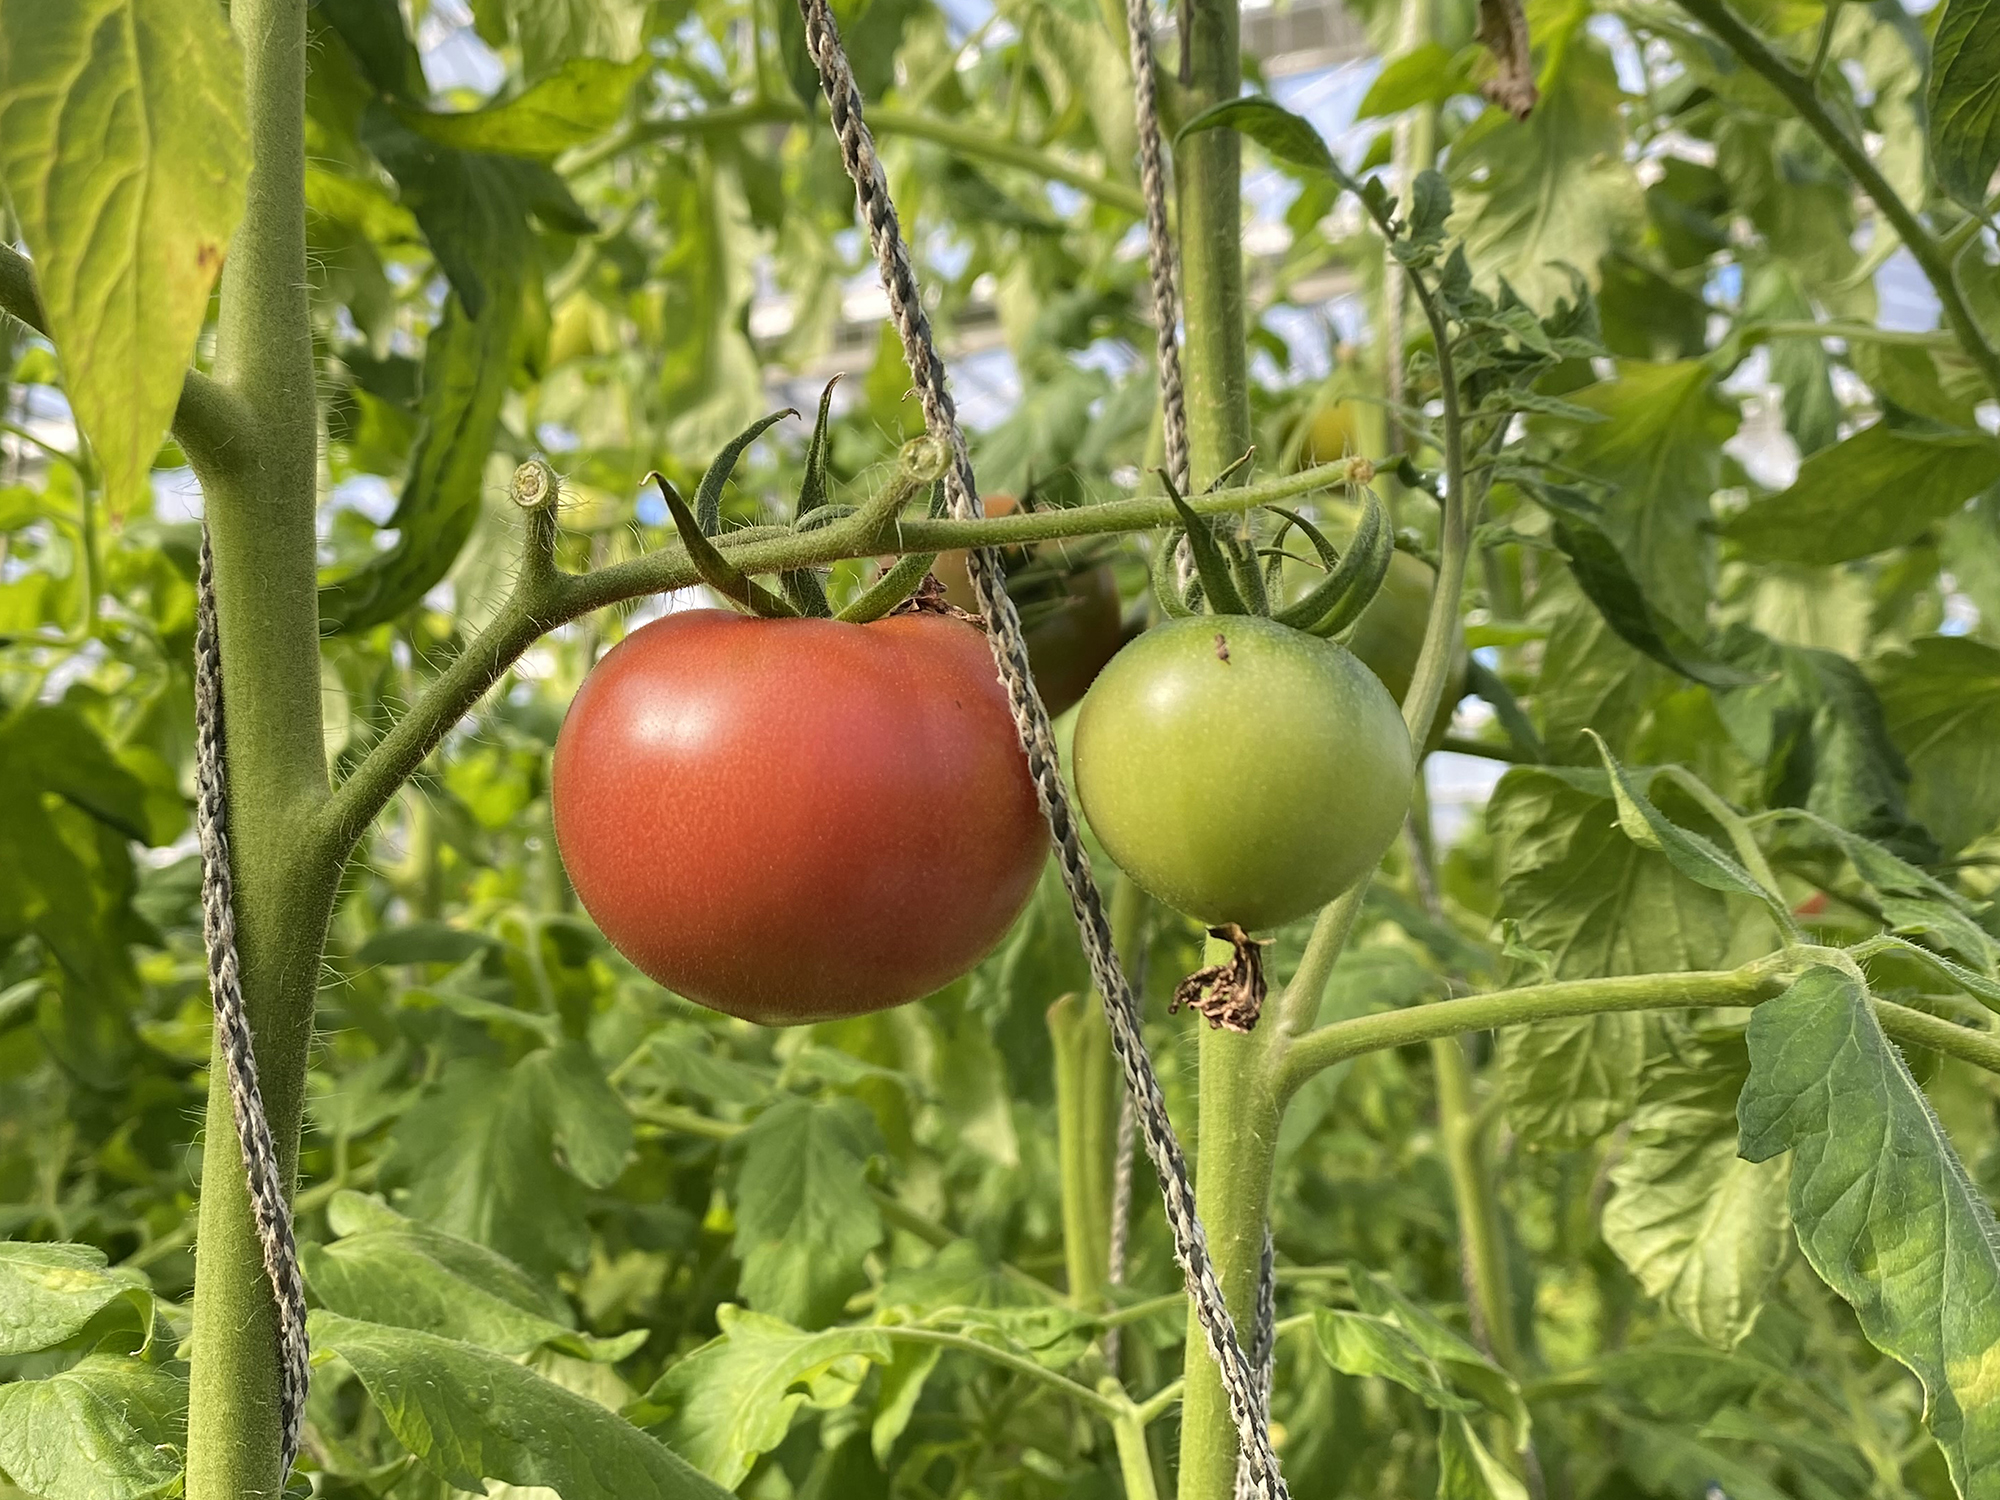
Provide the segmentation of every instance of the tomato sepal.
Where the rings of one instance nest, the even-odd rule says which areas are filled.
[[[800,611],[750,578],[726,558],[703,533],[695,514],[675,486],[656,470],[647,479],[658,486],[681,539],[699,576],[713,589],[762,618],[798,617]]]

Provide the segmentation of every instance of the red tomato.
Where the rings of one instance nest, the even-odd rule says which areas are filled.
[[[907,613],[862,626],[823,619],[766,620],[707,609],[668,616],[631,634],[591,671],[569,709],[553,755],[552,794],[557,844],[580,899],[611,943],[654,980],[709,1007],[766,1024],[792,1024],[869,1012],[917,998],[946,984],[989,952],[1026,903],[1046,855],[1046,829],[987,644],[977,628],[943,615]]]

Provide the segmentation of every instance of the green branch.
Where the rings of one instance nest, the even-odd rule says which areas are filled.
[[[1320,1070],[1355,1056],[1465,1033],[1569,1016],[1662,1009],[1754,1006],[1788,989],[1802,960],[1792,953],[1777,953],[1733,970],[1626,976],[1558,982],[1427,1004],[1348,1020],[1316,1030],[1292,1045],[1279,1074],[1280,1091],[1287,1099]],[[1937,1051],[2000,1075],[2000,1035],[1971,1028],[1875,997],[1870,1000],[1885,1034],[1898,1042]]]
[[[1114,1424],[1131,1413],[1131,1402],[1101,1393],[1031,1359],[965,1335],[942,1330],[895,1324],[871,1324],[866,1329],[897,1341],[925,1344],[974,1355],[1038,1383],[1051,1387]]]
[[[219,471],[238,469],[249,460],[251,418],[248,405],[229,389],[196,369],[187,371],[172,423],[173,437],[190,459]],[[36,333],[48,337],[46,318],[35,281],[32,261],[10,247],[0,243],[0,311],[10,314]]]
[[[1749,68],[1770,83],[1838,159],[1897,232],[1936,291],[1946,319],[1964,351],[1977,364],[1990,389],[2000,397],[2000,355],[1987,340],[1964,297],[1944,247],[1891,186],[1864,149],[1825,108],[1810,80],[1793,68],[1762,39],[1731,12],[1725,0],[1680,0],[1682,8],[1712,32]]]
[[[878,137],[902,137],[930,141],[964,156],[1022,170],[1045,179],[1062,183],[1091,198],[1138,218],[1144,212],[1144,201],[1135,187],[1108,179],[1101,170],[1079,165],[1049,152],[1005,138],[989,126],[966,124],[919,112],[875,104],[867,113],[868,128]],[[638,147],[669,139],[727,133],[764,126],[818,123],[818,115],[809,116],[803,106],[786,99],[755,99],[696,112],[639,121],[596,145],[577,152],[564,165],[579,174]]]
[[[490,624],[447,665],[404,714],[355,766],[321,810],[314,836],[327,856],[343,861],[394,793],[478,700],[540,636],[592,610],[699,583],[698,571],[678,542],[640,558],[582,575],[561,572],[554,563],[555,530],[531,514],[523,561],[513,594]],[[1147,497],[974,520],[925,519],[891,520],[864,528],[841,522],[798,534],[776,527],[752,528],[716,539],[718,549],[744,573],[768,574],[829,564],[839,560],[1152,530],[1175,522],[1171,501]],[[1238,512],[1348,482],[1361,460],[1350,460],[1195,498],[1190,503],[1205,514]]]

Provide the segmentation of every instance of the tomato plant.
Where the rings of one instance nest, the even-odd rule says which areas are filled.
[[[1233,1500],[1239,1427],[1186,1290],[1148,1160],[1120,1139],[1123,1070],[1063,893],[1045,870],[983,644],[966,622],[921,615],[965,548],[999,549],[1049,703],[1092,693],[1075,723],[1106,901],[1222,1296],[1270,1376],[1268,1427],[1293,1496],[1475,1500],[1986,1500],[2000,1491],[1994,1198],[2000,1191],[2000,270],[1995,4],[1187,1],[1152,36],[1167,204],[1149,204],[1124,16],[1063,0],[842,0],[834,9],[883,170],[864,220],[790,0],[0,0],[0,1500],[440,1499],[485,1491],[784,1500]],[[312,1359],[296,1466],[286,1474],[277,1318],[205,962],[192,662],[204,536],[213,565],[237,960],[279,1197],[290,1194]],[[895,292],[931,318],[980,488],[1035,503],[975,520],[924,503],[942,463],[869,243],[887,192],[907,234]],[[681,716],[711,704],[708,773],[642,745],[577,778],[575,730],[638,660]],[[1268,999],[1218,1030],[1174,1007],[1234,961],[1204,921],[1250,920]],[[1171,441],[1156,319],[1176,330],[1187,443]],[[1126,671],[1149,661],[1181,717],[1164,731]]]
[[[1110,563],[1090,557],[1089,550],[1047,543],[1031,552],[1011,551],[1008,585],[1020,611],[1036,685],[1051,716],[1059,716],[1075,705],[1124,642],[1126,630],[1117,577]],[[960,609],[976,614],[978,605],[969,580],[965,553],[961,550],[940,555],[934,568],[949,601]],[[985,514],[1014,515],[1019,503],[1010,495],[986,495],[981,502]]]
[[[855,1014],[925,996],[957,978],[995,945],[1024,906],[1045,857],[1046,836],[1008,708],[979,632],[945,614],[904,614],[862,626],[830,620],[758,620],[714,610],[673,614],[625,637],[590,673],[571,704],[552,757],[550,796],[556,841],[582,904],[611,942],[643,972],[680,994],[749,1020],[782,1025]]]
[[[1084,699],[1074,734],[1075,777],[1084,814],[1114,861],[1157,899],[1210,925],[1266,931],[1310,914],[1373,869],[1405,818],[1413,773],[1408,731],[1383,685],[1345,648],[1253,616],[1198,616],[1172,621],[1145,633],[1116,657]]]

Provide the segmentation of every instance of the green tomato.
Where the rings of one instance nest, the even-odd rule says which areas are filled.
[[[1150,629],[1122,650],[1095,680],[1078,711],[1072,759],[1078,794],[1091,827],[1117,864],[1157,899],[1213,927],[1230,922],[1249,930],[1272,928],[1313,912],[1371,871],[1404,821],[1411,795],[1415,759],[1398,708],[1381,682],[1346,649],[1257,616],[1190,616]]]
[[[1399,704],[1408,695],[1424,640],[1436,581],[1435,571],[1425,562],[1402,551],[1395,552],[1380,589],[1358,618],[1348,639],[1349,649],[1380,679]],[[1468,660],[1461,635],[1455,639],[1451,663],[1425,748],[1435,748],[1447,732],[1458,701],[1464,696]]]

